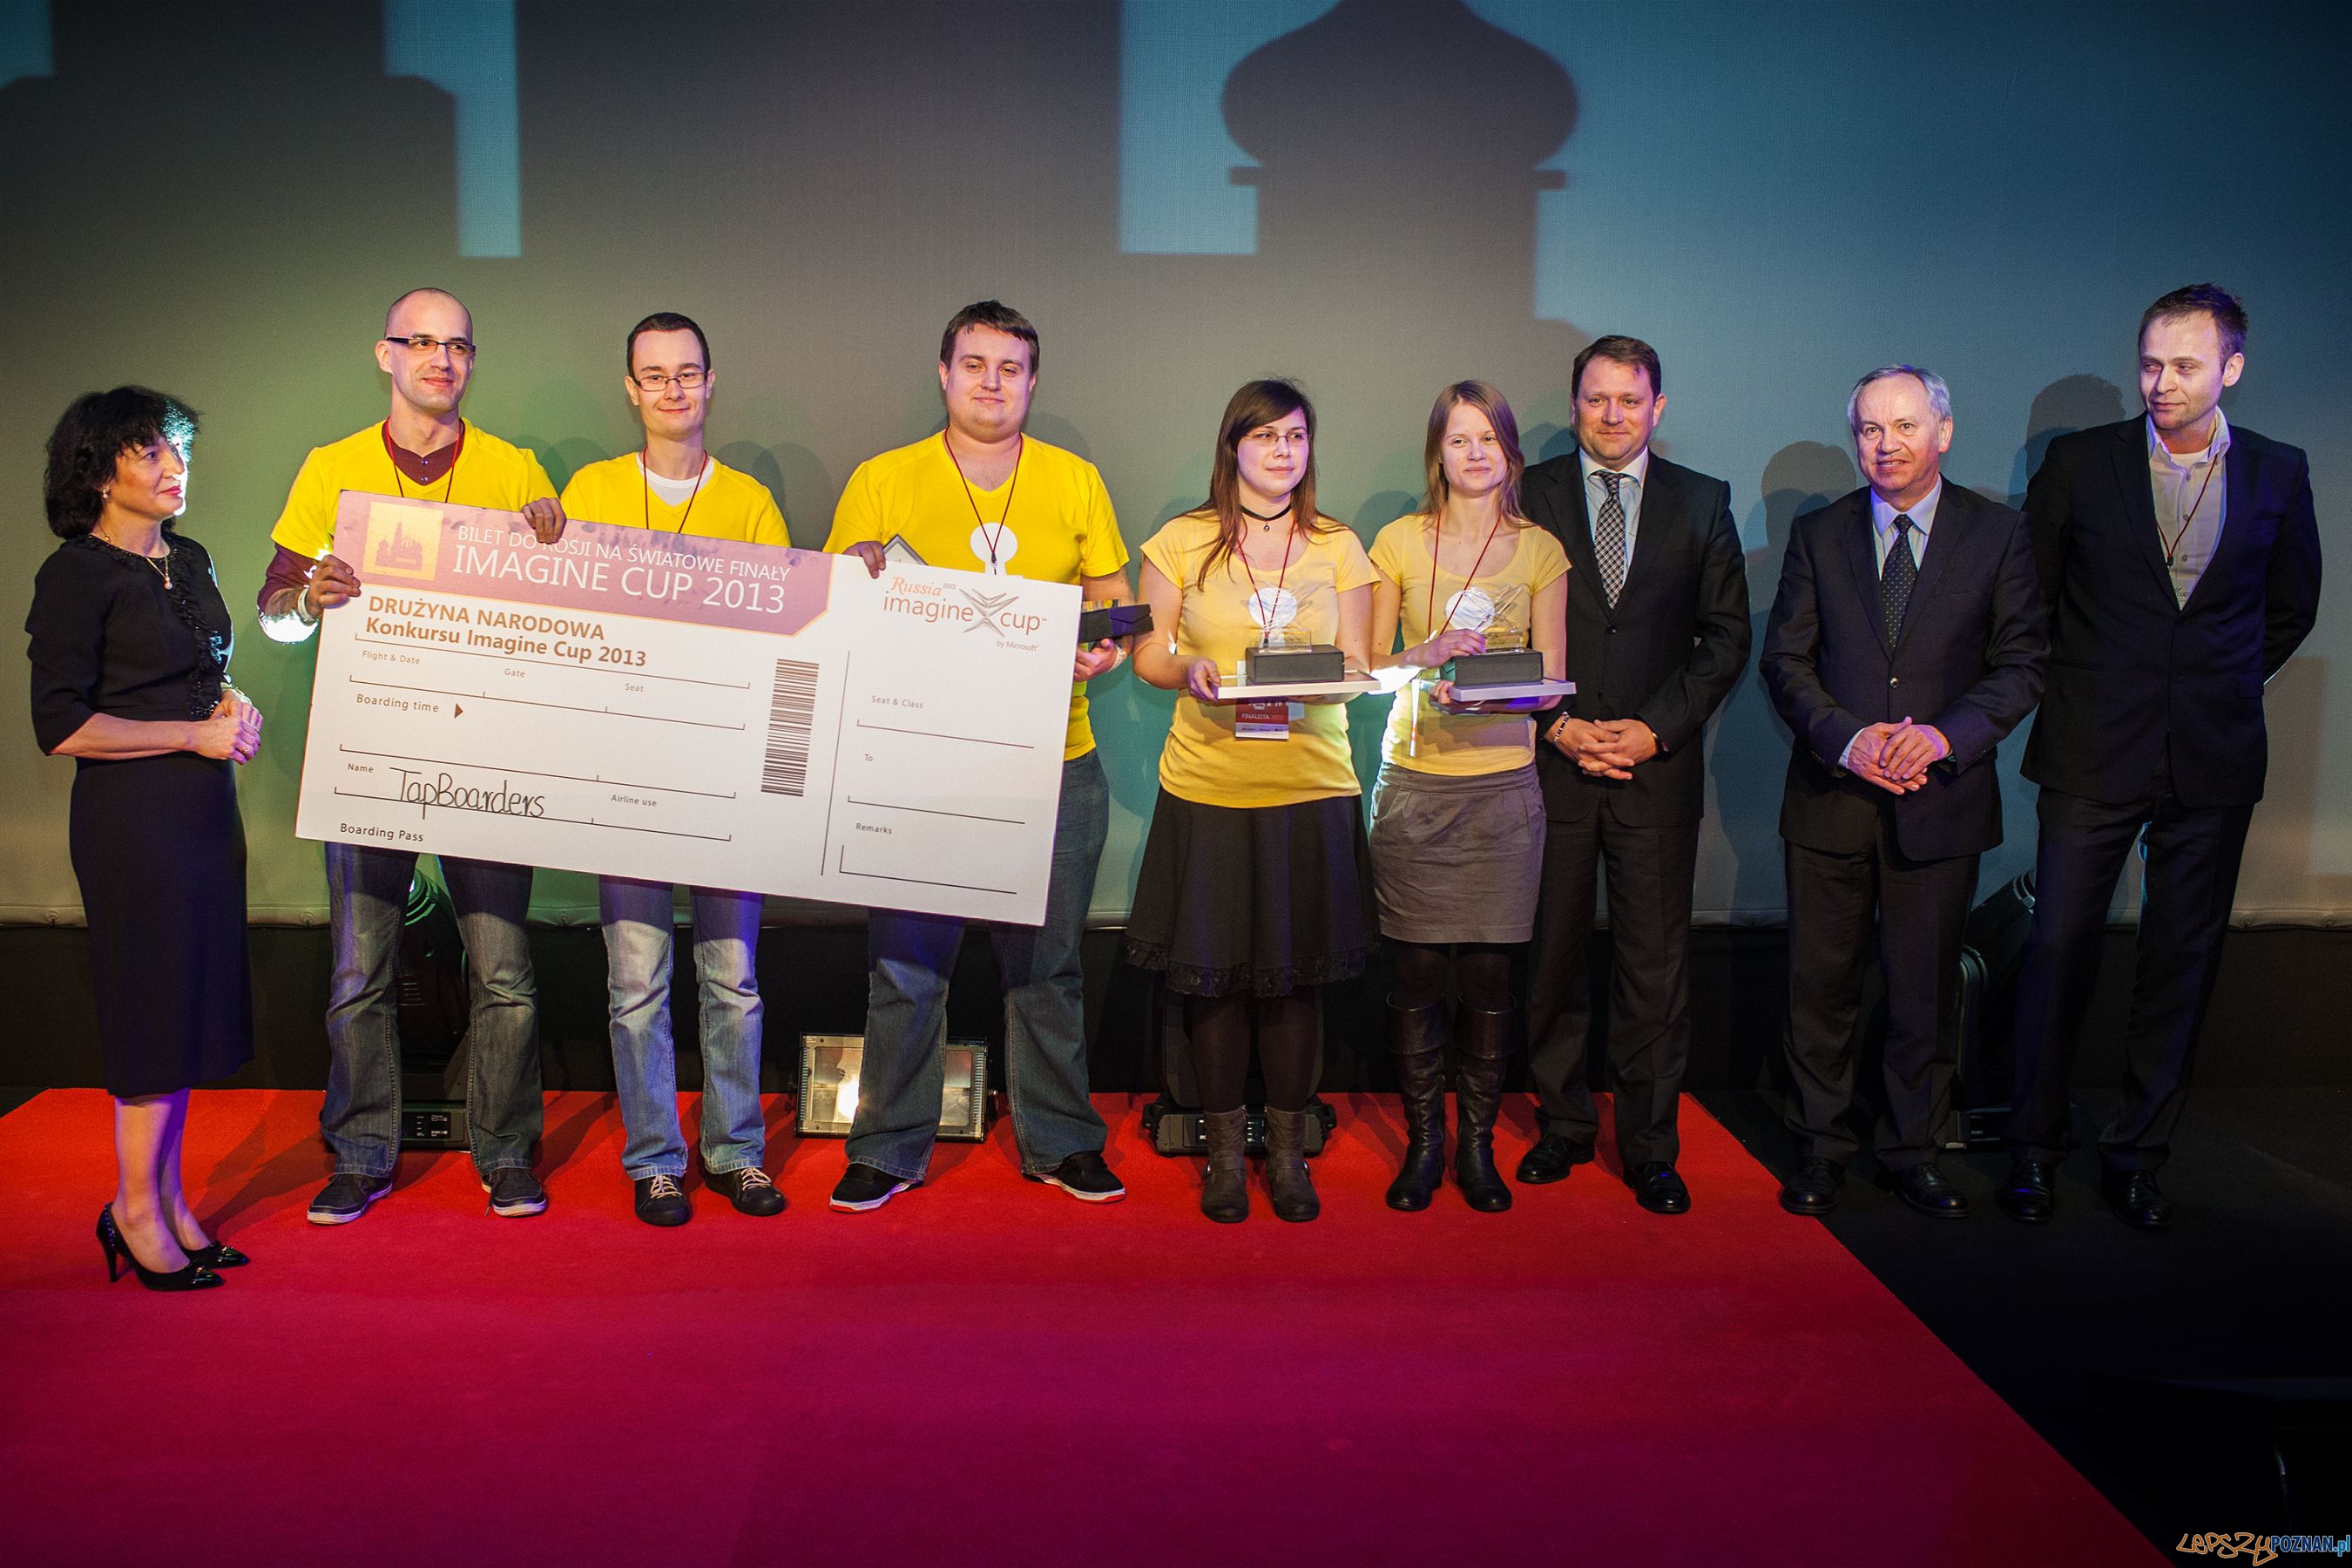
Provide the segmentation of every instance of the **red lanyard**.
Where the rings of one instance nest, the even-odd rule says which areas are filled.
[[[1288,563],[1287,559],[1292,540],[1297,531],[1294,512],[1291,529],[1286,533],[1284,561],[1277,577],[1275,598],[1270,602],[1263,601],[1255,571],[1247,560],[1244,547],[1237,547],[1234,552],[1242,562],[1251,583],[1253,602],[1260,603],[1265,617],[1258,647],[1263,647],[1270,646],[1267,639],[1275,629],[1274,617],[1282,597]]]
[[[697,474],[679,523],[674,532],[681,535],[690,517],[692,507],[698,498],[700,485],[710,470],[710,462],[706,456],[706,462]],[[644,490],[644,526],[650,531],[650,470],[645,460],[645,453],[640,453],[641,483]]]
[[[444,478],[445,490],[441,504],[454,504],[454,477],[462,456],[465,435],[462,424],[453,452],[449,471]],[[383,439],[394,473],[396,495],[405,500],[404,482],[389,433],[388,421],[381,426]],[[424,486],[420,491],[420,499],[430,499],[424,493],[430,486]]]
[[[1432,574],[1428,608],[1424,616],[1425,626],[1433,622],[1440,553],[1442,547],[1442,518],[1433,519],[1432,558]],[[1465,582],[1464,594],[1475,584],[1475,574],[1504,519],[1499,511]],[[1435,637],[1450,628],[1454,606],[1449,602],[1449,611],[1444,626],[1433,626],[1423,640]]]

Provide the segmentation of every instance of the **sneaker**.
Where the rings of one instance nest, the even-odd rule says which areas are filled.
[[[1036,1173],[1024,1173],[1027,1179],[1056,1186],[1085,1203],[1107,1203],[1118,1201],[1127,1194],[1124,1186],[1106,1164],[1099,1151],[1083,1151],[1069,1156],[1052,1170]]]
[[[341,1225],[359,1219],[372,1204],[387,1194],[393,1185],[391,1177],[372,1177],[352,1173],[337,1173],[309,1205],[308,1216],[310,1223],[320,1225]]]
[[[541,1214],[547,1208],[547,1198],[542,1185],[529,1169],[519,1167],[503,1167],[482,1176],[481,1184],[489,1196],[489,1212],[502,1217],[522,1217]]]
[[[834,1191],[830,1202],[832,1208],[845,1212],[866,1212],[878,1208],[914,1184],[862,1163],[851,1163]]]
[[[691,1206],[677,1179],[665,1173],[633,1180],[635,1215],[646,1224],[667,1227],[685,1225],[691,1216]]]
[[[771,1216],[783,1211],[787,1201],[763,1170],[754,1164],[725,1172],[706,1173],[706,1184],[726,1195],[738,1212],[753,1216]]]

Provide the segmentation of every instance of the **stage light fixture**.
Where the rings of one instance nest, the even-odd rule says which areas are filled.
[[[863,1036],[803,1035],[795,1131],[803,1137],[847,1137],[854,1122],[860,1093]],[[945,1071],[938,1137],[943,1141],[982,1142],[987,1138],[991,1106],[988,1073],[989,1048],[985,1041],[950,1039],[944,1049]]]

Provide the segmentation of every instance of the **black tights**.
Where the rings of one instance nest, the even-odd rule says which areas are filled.
[[[1246,994],[1185,998],[1185,1023],[1203,1110],[1214,1112],[1244,1108],[1245,1088],[1254,1036],[1269,1107],[1290,1111],[1304,1110],[1313,1098],[1319,1079],[1321,1037],[1319,1000],[1314,989],[1303,988],[1285,997],[1257,997]]]
[[[1487,1012],[1506,1011],[1510,1007],[1509,973],[1510,946],[1497,944],[1462,942],[1453,948],[1461,998],[1466,1006]],[[1394,974],[1391,1003],[1401,1009],[1416,1009],[1442,1002],[1449,947],[1389,939]]]

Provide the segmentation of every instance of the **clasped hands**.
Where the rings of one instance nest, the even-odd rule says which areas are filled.
[[[1854,736],[1843,763],[1847,771],[1885,790],[1898,795],[1915,792],[1925,784],[1927,767],[1951,754],[1950,743],[1941,731],[1932,725],[1916,724],[1908,715],[1900,722],[1882,722],[1866,726]]]
[[[1630,780],[1633,768],[1658,754],[1660,748],[1655,732],[1642,720],[1585,721],[1571,717],[1561,720],[1549,734],[1554,745],[1590,776]]]
[[[197,726],[197,752],[206,757],[243,764],[257,755],[263,724],[263,715],[240,691],[226,687],[214,711]]]

